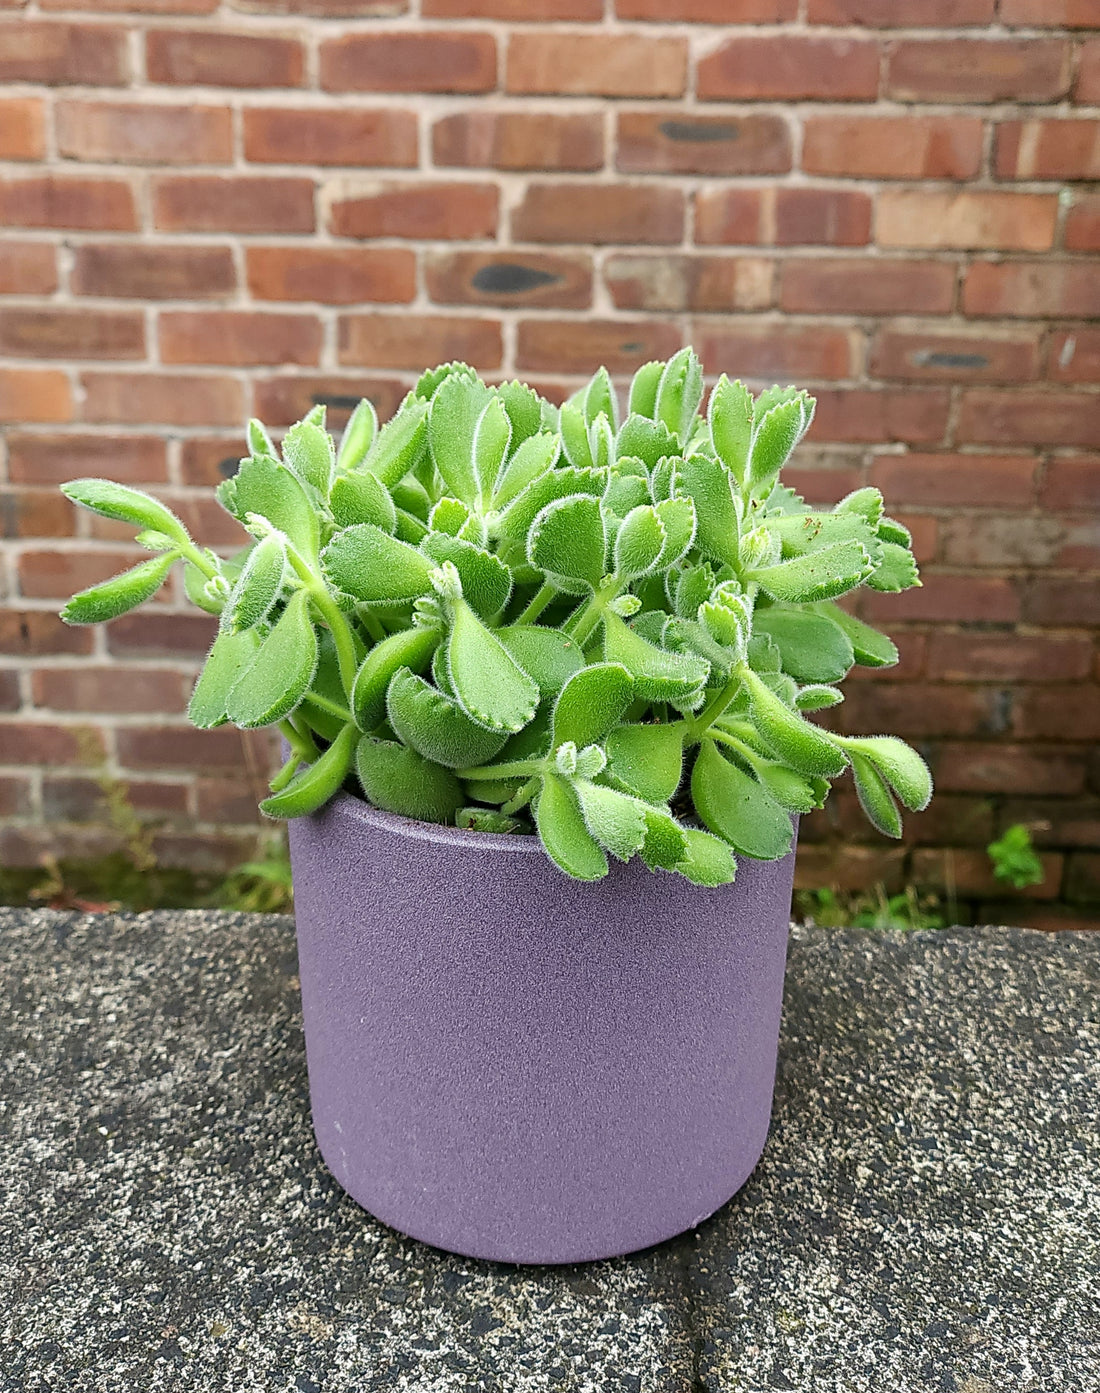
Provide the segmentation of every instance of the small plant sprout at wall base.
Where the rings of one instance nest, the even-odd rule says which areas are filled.
[[[808,717],[843,700],[837,685],[855,663],[876,668],[897,662],[895,645],[836,603],[862,586],[891,593],[919,584],[907,530],[884,514],[881,493],[863,487],[826,512],[812,509],[780,480],[781,469],[813,420],[814,401],[804,390],[774,387],[756,396],[723,375],[705,402],[700,361],[690,349],[637,371],[624,415],[604,369],[558,410],[518,381],[491,388],[461,363],[429,371],[381,429],[367,400],[353,414],[337,449],[318,407],[275,444],[259,421],[249,425],[248,455],[217,495],[252,540],[229,561],[198,545],[167,506],[144,494],[100,479],[65,484],[67,497],[103,516],[132,523],[151,559],[71,599],[62,617],[77,625],[110,620],[151,598],[180,561],[191,601],[220,619],[218,633],[188,708],[195,726],[279,727],[291,752],[260,807],[272,819],[309,815],[345,787],[379,808],[414,819],[503,834],[537,832],[547,852],[568,876],[592,880],[629,857],[708,886],[733,880],[736,855],[775,860],[792,847],[792,816],[823,805],[833,780],[850,770],[866,816],[887,836],[901,835],[899,805],[922,810],[932,791],[923,760],[898,738],[837,736]]]

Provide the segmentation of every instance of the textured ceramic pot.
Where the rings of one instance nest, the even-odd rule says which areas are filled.
[[[739,1190],[756,1164],[767,1136],[774,1083],[794,857],[767,864],[742,858],[735,885],[706,890],[633,861],[596,883],[574,883],[553,866],[535,838],[467,832],[395,817],[342,793],[320,812],[289,824],[313,1124],[321,1151],[336,1180],[369,1212],[403,1233],[466,1256],[526,1263],[558,1263],[607,1257],[646,1247],[700,1223]]]

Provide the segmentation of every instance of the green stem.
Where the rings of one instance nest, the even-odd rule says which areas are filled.
[[[318,612],[332,633],[336,649],[341,681],[349,701],[358,666],[354,640],[351,629],[344,615],[333,599],[324,582],[305,561],[295,547],[288,545],[287,552],[292,567],[307,590]]]
[[[583,606],[565,626],[565,632],[579,647],[583,647],[591,636],[601,619],[604,609],[620,592],[623,585],[616,579],[611,584],[596,591]]]
[[[387,635],[385,630],[378,618],[367,610],[360,610],[359,613],[361,621],[372,639],[376,643],[383,641]]]
[[[477,766],[453,771],[458,778],[467,781],[488,780],[505,780],[515,778],[529,778],[542,772],[550,765],[546,759],[526,759],[491,765]]]
[[[281,792],[290,782],[302,761],[296,751],[292,752],[291,756],[269,782],[269,788],[272,793]]]
[[[339,718],[346,723],[351,723],[352,717],[349,709],[344,705],[314,691],[306,693],[305,701],[314,706]]]
[[[540,588],[528,605],[521,614],[514,622],[518,624],[533,624],[558,593],[557,588],[548,580]]]
[[[742,683],[742,665],[738,664],[725,684],[707,704],[697,717],[688,718],[688,734],[685,743],[686,747],[696,744],[708,729],[723,713],[739,690]]]
[[[179,549],[182,555],[196,567],[209,580],[220,574],[217,566],[209,560],[195,544],[189,538],[186,544],[181,543]]]
[[[509,815],[518,811],[528,804],[537,792],[541,782],[540,778],[536,777],[531,779],[522,786],[512,798],[502,805],[501,812]]]
[[[279,729],[295,754],[301,762],[312,762],[319,758],[319,753],[308,731],[303,732],[296,726],[290,718],[285,718],[279,723]]]

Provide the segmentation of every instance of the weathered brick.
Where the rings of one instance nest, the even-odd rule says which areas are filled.
[[[137,217],[132,187],[126,180],[48,174],[0,179],[0,223],[13,227],[62,228],[80,230],[137,230]]]
[[[426,364],[457,360],[482,370],[498,368],[502,361],[502,335],[500,322],[472,316],[403,313],[397,314],[361,314],[341,316],[338,327],[338,357],[341,364],[380,368],[422,370]]]
[[[551,21],[595,21],[603,18],[603,0],[421,0],[421,13],[427,18],[482,18],[524,22]]]
[[[760,189],[731,186],[723,188],[701,190],[695,197],[695,239],[699,244],[865,245],[870,237],[872,204],[869,195],[861,191],[845,189],[787,187]]]
[[[733,377],[775,380],[814,380],[844,378],[852,375],[862,344],[862,335],[857,331],[798,324],[790,321],[764,321],[753,324],[742,321],[714,323],[706,320],[696,320],[692,327],[693,340],[707,372],[713,375],[724,372]]]
[[[668,98],[682,96],[686,87],[688,52],[686,39],[628,33],[545,31],[517,31],[510,37],[507,60],[506,91],[517,94]]]
[[[862,483],[862,469],[858,457],[845,454],[837,457],[832,453],[815,455],[810,446],[804,444],[784,472],[784,482],[813,506],[822,505],[831,507],[857,488]]]
[[[1077,800],[1068,803],[1058,799],[1010,798],[999,803],[996,830],[999,834],[1015,823],[1028,824],[1036,846],[1100,848],[1100,800]],[[1043,699],[1056,699],[1056,693],[1042,688],[1036,688],[1022,695]]]
[[[249,246],[246,251],[247,281],[250,293],[255,299],[283,301],[310,301],[334,304],[352,304],[364,302],[408,302],[414,298],[416,287],[416,260],[414,251],[398,248]]]
[[[258,812],[255,792],[238,779],[201,777],[194,780],[196,816],[200,822],[233,824],[237,825],[263,821]]]
[[[1068,383],[1094,383],[1100,381],[1100,329],[1082,326],[1057,331],[1050,340],[1047,375],[1053,380]]]
[[[40,295],[52,293],[58,285],[56,257],[53,246],[38,242],[21,242],[5,239],[0,257],[0,294]]]
[[[6,774],[0,777],[0,818],[7,819],[32,816],[33,808],[33,800],[30,780],[24,776]]]
[[[905,101],[978,103],[1019,101],[1030,102],[1056,101],[1068,91],[1071,69],[1071,46],[1062,40],[970,38],[959,37],[947,39],[902,39],[895,44],[889,57],[886,89],[888,96]]]
[[[1062,264],[1038,261],[990,262],[973,262],[966,272],[962,298],[964,313],[976,316],[1003,316],[1044,318],[1054,316],[1088,316],[1100,314],[1100,284],[1094,267],[1082,264]]]
[[[355,33],[320,43],[320,86],[330,91],[477,93],[493,90],[497,80],[497,49],[493,35],[471,30],[452,31],[421,29],[380,33]]]
[[[1056,444],[1089,447],[1100,438],[1100,397],[1086,393],[974,390],[963,391],[956,438],[961,442],[1008,444],[1031,442],[1042,445]]]
[[[1052,458],[1045,466],[1039,497],[1040,505],[1047,509],[1061,511],[1082,509],[1087,510],[1100,509],[1100,457],[1093,455]]]
[[[26,658],[62,654],[89,654],[94,646],[94,634],[91,629],[66,625],[53,610],[27,610],[0,608],[0,653]]]
[[[1067,250],[1074,251],[1100,251],[1100,196],[1086,196],[1077,197],[1067,215],[1064,233],[1064,243]]]
[[[1026,682],[1067,682],[1087,677],[1092,666],[1092,645],[1087,638],[1080,636],[1061,637],[973,631],[951,633],[941,632],[929,634],[927,656],[928,673],[933,677],[952,682],[995,681]]]
[[[351,109],[342,105],[337,109],[309,107],[254,107],[243,112],[244,155],[248,160],[259,163],[414,167],[418,159],[417,119],[413,110],[386,108]]]
[[[41,433],[10,431],[7,436],[8,474],[13,483],[55,486],[75,477],[108,475],[120,482],[143,485],[165,481],[167,474],[165,441],[159,436],[114,436],[110,435]]]
[[[787,33],[778,35],[736,35],[698,61],[696,91],[701,100],[798,100],[807,99],[845,101],[873,100],[878,93],[879,69],[879,46],[873,39],[856,39]]]
[[[1100,626],[1100,576],[1041,576],[1029,578],[1024,591],[1023,619],[1028,623],[1056,626]]]
[[[952,308],[956,269],[947,263],[879,257],[839,258],[789,259],[781,263],[779,305],[785,311],[807,313],[887,314],[891,313],[944,314]]]
[[[1100,4],[1095,0],[1000,0],[1000,19],[1005,25],[1042,26],[1058,28],[1100,28]]]
[[[406,183],[384,182],[346,184],[339,187],[331,203],[329,217],[330,230],[336,235],[355,237],[395,237],[458,240],[468,240],[492,237],[496,233],[499,196],[497,186],[487,183],[436,183],[419,181]]]
[[[161,714],[180,712],[184,709],[190,685],[180,672],[164,668],[128,667],[120,664],[100,667],[83,664],[69,667],[40,667],[31,674],[33,700],[36,707],[66,712],[113,713],[153,712]]]
[[[512,235],[516,240],[542,242],[678,244],[683,235],[684,201],[682,192],[677,188],[647,184],[619,184],[611,187],[591,182],[550,183],[531,182],[512,216]]]
[[[14,97],[0,101],[0,159],[16,161],[42,159],[45,154],[45,103],[38,97]]]
[[[0,23],[0,82],[20,82],[60,85],[112,86],[125,84],[129,80],[130,71],[126,31],[120,27],[46,21],[20,17]]]
[[[406,13],[409,8],[409,0],[228,0],[231,9],[251,14],[271,14],[284,15],[296,18],[336,18],[359,19],[379,16],[392,17]]]
[[[234,293],[236,281],[232,253],[226,246],[192,246],[150,245],[122,241],[105,243],[85,243],[73,249],[72,290],[80,295],[147,300],[221,298]]]
[[[426,285],[430,300],[444,304],[471,304],[583,309],[591,306],[593,277],[591,258],[585,255],[517,251],[469,252],[428,252],[424,264]]]
[[[330,430],[342,424],[363,396],[373,401],[380,420],[386,420],[395,412],[410,384],[398,378],[374,375],[347,375],[330,371],[320,375],[290,375],[283,373],[267,378],[253,379],[253,413],[274,429],[288,426],[299,420],[315,405],[326,405]]]
[[[173,506],[190,533],[215,549],[220,548],[233,552],[246,544],[248,539],[241,524],[224,510],[213,496],[202,494],[177,497],[172,500]],[[238,445],[238,454],[243,453],[242,447]]]
[[[1043,882],[1016,889],[1008,882],[996,879],[988,853],[980,849],[938,848],[928,847],[914,850],[910,872],[914,885],[967,898],[997,896],[1009,899],[1054,899],[1059,895],[1064,859],[1059,853],[1048,852],[1041,855]]]
[[[1095,904],[1100,902],[1100,854],[1081,852],[1074,852],[1068,859],[1066,875],[1066,898],[1074,903]]]
[[[996,128],[994,166],[995,176],[1000,179],[1055,180],[1100,179],[1100,134],[1094,120],[1078,119],[1035,119],[999,123]]]
[[[315,230],[314,183],[308,178],[284,177],[167,176],[153,181],[154,222],[159,229],[170,231],[261,233],[307,233]]]
[[[1027,508],[1034,502],[1036,464],[1033,455],[935,454],[878,454],[871,463],[870,484],[881,489],[892,505],[912,505],[944,508],[967,507]]]
[[[159,342],[161,361],[166,364],[197,364],[214,363],[237,366],[284,363],[307,366],[318,364],[322,340],[321,324],[314,315],[230,310],[163,311],[159,318]]]
[[[1017,738],[1029,740],[1045,740],[1100,741],[1100,688],[1076,680],[1072,685],[1035,689],[1020,693],[1014,705],[1012,732]]]
[[[922,586],[899,594],[868,593],[864,598],[862,614],[869,622],[893,625],[902,622],[949,623],[1014,623],[1019,619],[1021,606],[1017,585],[1006,578],[942,573],[926,569],[922,574]]]
[[[244,88],[293,87],[301,85],[304,77],[304,56],[301,43],[296,39],[263,33],[233,33],[222,30],[193,31],[173,28],[147,31],[146,36],[146,70],[150,82],[174,85]]]
[[[145,559],[139,548],[70,550],[48,549],[24,549],[15,560],[20,594],[27,598],[64,600],[77,591],[98,583]]]
[[[1073,93],[1075,101],[1080,104],[1095,104],[1100,102],[1100,38],[1089,40],[1081,44],[1078,65],[1078,73]]]
[[[119,762],[125,768],[159,771],[170,769],[180,769],[189,772],[194,769],[248,768],[243,733],[231,726],[210,730],[197,730],[182,725],[160,725],[120,727],[116,736]]]
[[[615,13],[620,19],[667,22],[692,22],[727,25],[732,21],[729,0],[616,0]],[[766,24],[795,19],[797,12],[797,0],[737,0],[736,21],[743,24],[759,23]]]
[[[68,725],[43,722],[29,722],[21,719],[17,722],[0,722],[0,764],[60,766],[98,764],[103,758],[102,736],[87,725]]]
[[[236,472],[241,459],[247,452],[244,436],[241,434],[191,437],[181,442],[179,472],[181,482],[185,485],[213,490],[222,480]]]
[[[201,426],[237,425],[247,417],[241,383],[222,374],[188,374],[185,379],[178,373],[159,373],[87,372],[81,378],[85,394],[84,417],[91,422]]]
[[[73,100],[57,102],[55,115],[59,153],[75,159],[100,162],[172,164],[206,164],[231,162],[233,150],[232,117],[229,107],[165,105],[151,102],[118,102]]]
[[[993,689],[974,686],[950,686],[930,682],[854,683],[837,713],[837,728],[841,733],[862,734],[868,730],[886,730],[908,740],[950,737],[972,737],[999,733],[996,693]]]
[[[740,256],[625,253],[609,257],[604,266],[604,277],[613,302],[617,308],[652,311],[691,311],[709,313],[749,311],[767,308],[771,304],[774,264],[761,258]]]
[[[0,422],[12,422],[20,425],[32,422],[63,422],[72,419],[73,411],[72,391],[68,376],[61,370],[40,368],[0,368]]]
[[[138,311],[114,311],[50,307],[8,308],[0,318],[0,353],[10,356],[61,359],[102,358],[129,359],[143,357],[145,353],[144,316]]]
[[[795,890],[828,888],[841,893],[874,891],[880,886],[886,894],[900,893],[906,881],[905,864],[907,853],[904,847],[884,848],[880,844],[873,846],[835,845],[800,845],[797,854],[794,883]]]
[[[72,507],[55,488],[21,488],[10,486],[0,486],[0,538],[38,538],[72,536],[75,530],[75,519]]]
[[[110,822],[110,812],[103,788],[98,781],[86,778],[46,776],[42,784],[42,807],[45,818],[52,822]],[[129,780],[122,783],[126,802],[135,812],[159,818],[181,816],[187,812],[187,786],[183,783]]]
[[[519,321],[517,344],[517,366],[525,371],[587,375],[603,364],[613,373],[629,373],[653,358],[666,358],[679,349],[681,342],[679,330],[672,324],[660,321],[571,319],[559,320],[546,318]]]
[[[1027,329],[995,335],[965,330],[943,329],[930,330],[896,326],[879,329],[875,339],[869,369],[874,377],[899,380],[992,381],[1029,381],[1039,376],[1039,332]]]
[[[202,15],[211,14],[219,8],[220,0],[38,0],[38,9],[45,11],[81,11],[138,14],[143,16],[160,15]],[[14,0],[19,5],[26,0]]]
[[[875,235],[879,244],[886,247],[937,249],[941,248],[1043,251],[1053,246],[1058,204],[1057,195],[983,191],[942,192],[886,189],[879,194]]]
[[[949,394],[946,388],[915,387],[907,389],[830,388],[816,392],[817,408],[813,430],[816,441],[862,441],[878,445],[888,441],[919,443],[937,443],[943,438],[948,418]]]
[[[906,27],[954,27],[966,25],[982,25],[993,21],[995,0],[906,0],[903,6],[895,0],[809,0],[807,20],[812,24],[863,25],[873,28]]]
[[[750,174],[778,173],[791,169],[791,139],[786,121],[778,115],[760,113],[731,117],[685,112],[628,111],[618,114],[615,168],[627,173]]]
[[[124,615],[108,624],[106,631],[107,650],[112,657],[131,658],[205,658],[217,633],[217,620],[211,616],[193,611],[173,615],[169,624],[159,615],[142,610]]]
[[[432,127],[432,160],[437,167],[467,167],[518,170],[553,170],[586,171],[602,168],[604,161],[603,123],[599,114],[478,109],[452,113],[437,120]]]
[[[979,118],[957,116],[858,116],[847,114],[810,115],[805,119],[802,166],[807,172],[825,175],[896,179],[967,179],[976,176],[981,165],[983,132]]]
[[[1082,790],[1084,782],[1084,764],[1075,754],[1044,750],[1036,751],[1024,746],[996,743],[946,742],[937,748],[933,762],[933,770],[939,788],[946,792],[998,792],[1009,788],[1020,794],[1073,794]]]

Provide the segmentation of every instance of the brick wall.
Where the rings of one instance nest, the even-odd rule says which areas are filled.
[[[109,846],[97,772],[119,776],[138,810],[160,821],[157,848],[164,861],[216,866],[247,846],[266,749],[233,731],[191,732],[181,714],[210,626],[175,595],[100,632],[63,628],[54,613],[65,595],[131,561],[125,530],[78,516],[54,489],[65,478],[96,471],[164,492],[203,539],[232,544],[236,531],[208,497],[252,413],[279,427],[325,399],[337,424],[360,393],[389,412],[421,366],[460,356],[491,375],[520,373],[558,397],[602,361],[620,374],[693,340],[710,371],[804,383],[819,395],[818,420],[795,474],[808,499],[829,502],[864,481],[879,485],[914,532],[926,585],[902,597],[869,597],[866,611],[896,634],[905,658],[896,672],[852,681],[844,719],[910,737],[931,757],[941,793],[902,849],[868,838],[844,791],[807,832],[806,881],[955,883],[960,895],[993,894],[982,846],[1007,820],[1035,820],[1049,869],[1039,897],[1095,898],[1100,880],[1100,722],[1095,625],[1100,617],[1100,394],[1100,268],[1099,0],[414,0],[0,0],[0,294],[3,564],[0,586],[0,859],[10,863]]]

